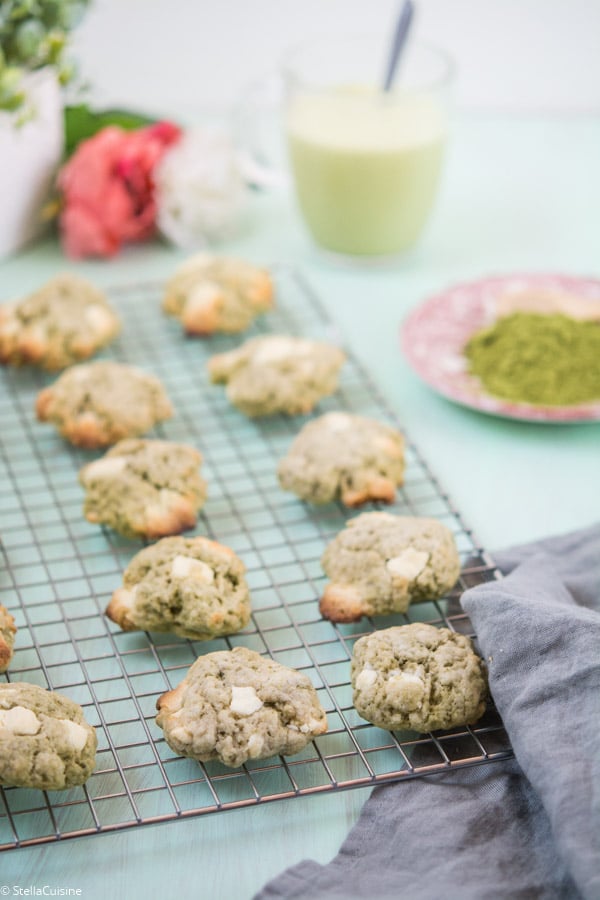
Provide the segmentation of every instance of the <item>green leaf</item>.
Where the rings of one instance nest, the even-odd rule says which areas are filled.
[[[134,130],[154,123],[159,120],[146,115],[125,110],[113,109],[98,111],[92,110],[84,103],[79,105],[65,107],[65,151],[67,156],[71,155],[81,141],[91,137],[103,128],[109,125],[116,125],[126,130]]]
[[[27,72],[48,65],[54,66],[61,71],[61,83],[65,82],[73,71],[65,60],[65,50],[68,38],[68,33],[77,23],[91,0],[0,0],[0,69],[12,66],[19,67],[22,76]],[[0,109],[7,109],[7,101],[0,99]],[[11,95],[9,103],[13,104],[15,95]],[[20,102],[25,102],[24,95],[20,94]]]

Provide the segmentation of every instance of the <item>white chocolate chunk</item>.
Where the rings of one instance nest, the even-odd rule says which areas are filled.
[[[372,686],[377,681],[377,673],[373,668],[365,667],[358,675],[355,682],[356,688],[360,690],[365,690]]]
[[[264,744],[264,740],[260,735],[256,734],[252,734],[248,741],[248,750],[250,758],[257,758],[263,750]]]
[[[131,589],[120,589],[118,599],[119,603],[129,611],[133,610],[135,606],[136,596],[139,585],[135,584]]]
[[[221,296],[221,291],[217,284],[210,282],[203,282],[198,284],[191,290],[184,307],[186,311],[198,311],[205,310],[210,311]]]
[[[110,312],[103,306],[99,304],[95,304],[88,307],[85,311],[84,316],[89,325],[101,335],[108,334],[112,332],[114,324],[114,319]]]
[[[386,563],[386,569],[393,575],[407,580],[412,581],[418,577],[425,567],[429,558],[429,554],[423,551],[418,551],[411,547],[409,547],[398,556],[390,559]]]
[[[181,500],[181,495],[174,491],[165,488],[159,489],[157,502],[148,505],[146,512],[146,517],[147,521],[160,520],[165,516],[170,514],[174,507],[180,504]]]
[[[398,672],[391,673],[388,679],[388,691],[394,699],[393,702],[398,704],[403,710],[413,710],[420,709],[423,704],[425,692],[425,682],[415,673],[396,671]]]
[[[324,723],[323,719],[310,719],[309,723],[311,727],[311,731],[322,731]]]
[[[15,706],[8,710],[0,710],[0,729],[4,729],[19,735],[32,735],[37,734],[41,727],[41,723],[33,711],[21,706]]]
[[[93,480],[106,478],[110,479],[123,471],[127,464],[127,458],[116,456],[114,457],[105,457],[98,460],[87,465],[84,470],[84,475],[85,483]]]
[[[232,696],[230,704],[230,709],[234,712],[240,715],[251,715],[263,706],[263,703],[252,686],[232,686],[231,690]]]
[[[172,562],[171,573],[172,578],[184,578],[189,577],[197,581],[208,584],[214,582],[214,572],[207,564],[199,560],[183,555],[176,555]]]
[[[281,336],[275,336],[266,341],[261,344],[254,355],[254,361],[260,364],[266,364],[283,360],[287,357],[293,356],[297,357],[306,354],[310,349],[310,344],[306,341],[293,340],[287,337]]]
[[[62,725],[64,730],[67,743],[75,750],[79,752],[83,749],[87,742],[89,732],[86,728],[79,724],[67,719],[59,719]]]
[[[305,734],[316,732],[320,732],[322,729],[322,724],[318,719],[311,718],[308,722],[300,726],[300,731]]]
[[[424,683],[421,677],[413,673],[403,672],[395,670],[388,675],[388,680],[396,682],[396,684],[409,685],[416,685],[423,689],[424,687]]]
[[[352,424],[351,418],[348,414],[339,412],[328,413],[326,417],[326,424],[328,429],[333,433],[337,433],[345,431],[351,428]]]

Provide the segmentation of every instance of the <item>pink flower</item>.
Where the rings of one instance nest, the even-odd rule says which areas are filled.
[[[81,143],[59,174],[58,185],[63,193],[63,206],[60,218],[60,225],[64,249],[71,258],[78,258],[89,256],[113,256],[125,242],[143,241],[154,233],[157,213],[154,186],[154,170],[169,146],[179,139],[181,132],[178,127],[168,122],[162,122],[136,131],[127,132],[116,126],[108,126],[89,139]]]

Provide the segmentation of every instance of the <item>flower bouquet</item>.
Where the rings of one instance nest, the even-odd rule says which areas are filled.
[[[143,241],[159,233],[179,246],[192,249],[223,237],[234,228],[244,203],[246,190],[234,147],[224,132],[208,128],[184,130],[169,121],[158,121],[130,131],[118,124],[106,125],[79,143],[59,173],[57,182],[60,193],[59,227],[65,252],[72,258],[114,256],[124,244]]]
[[[159,233],[180,246],[194,248],[223,237],[235,226],[245,199],[246,188],[233,145],[224,132],[208,128],[184,131],[176,124],[121,110],[91,111],[85,103],[64,108],[59,87],[74,78],[75,66],[66,54],[69,33],[81,17],[90,0],[0,0],[0,155],[4,163],[0,170],[0,193],[4,200],[0,216],[0,256],[19,248],[39,232],[44,220],[57,213],[63,247],[70,258],[114,256],[124,244],[143,241]],[[59,192],[56,202],[47,203],[52,186]],[[64,162],[56,177],[60,159]]]

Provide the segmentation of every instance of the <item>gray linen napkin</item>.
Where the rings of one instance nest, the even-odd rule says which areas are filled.
[[[514,747],[516,759],[376,788],[336,857],[326,867],[306,859],[268,883],[254,899],[281,898],[368,898],[372,900],[498,900],[505,898],[557,900],[600,900],[600,524],[590,528],[495,554],[505,578],[466,591],[461,602],[472,621],[489,668],[490,688]]]

